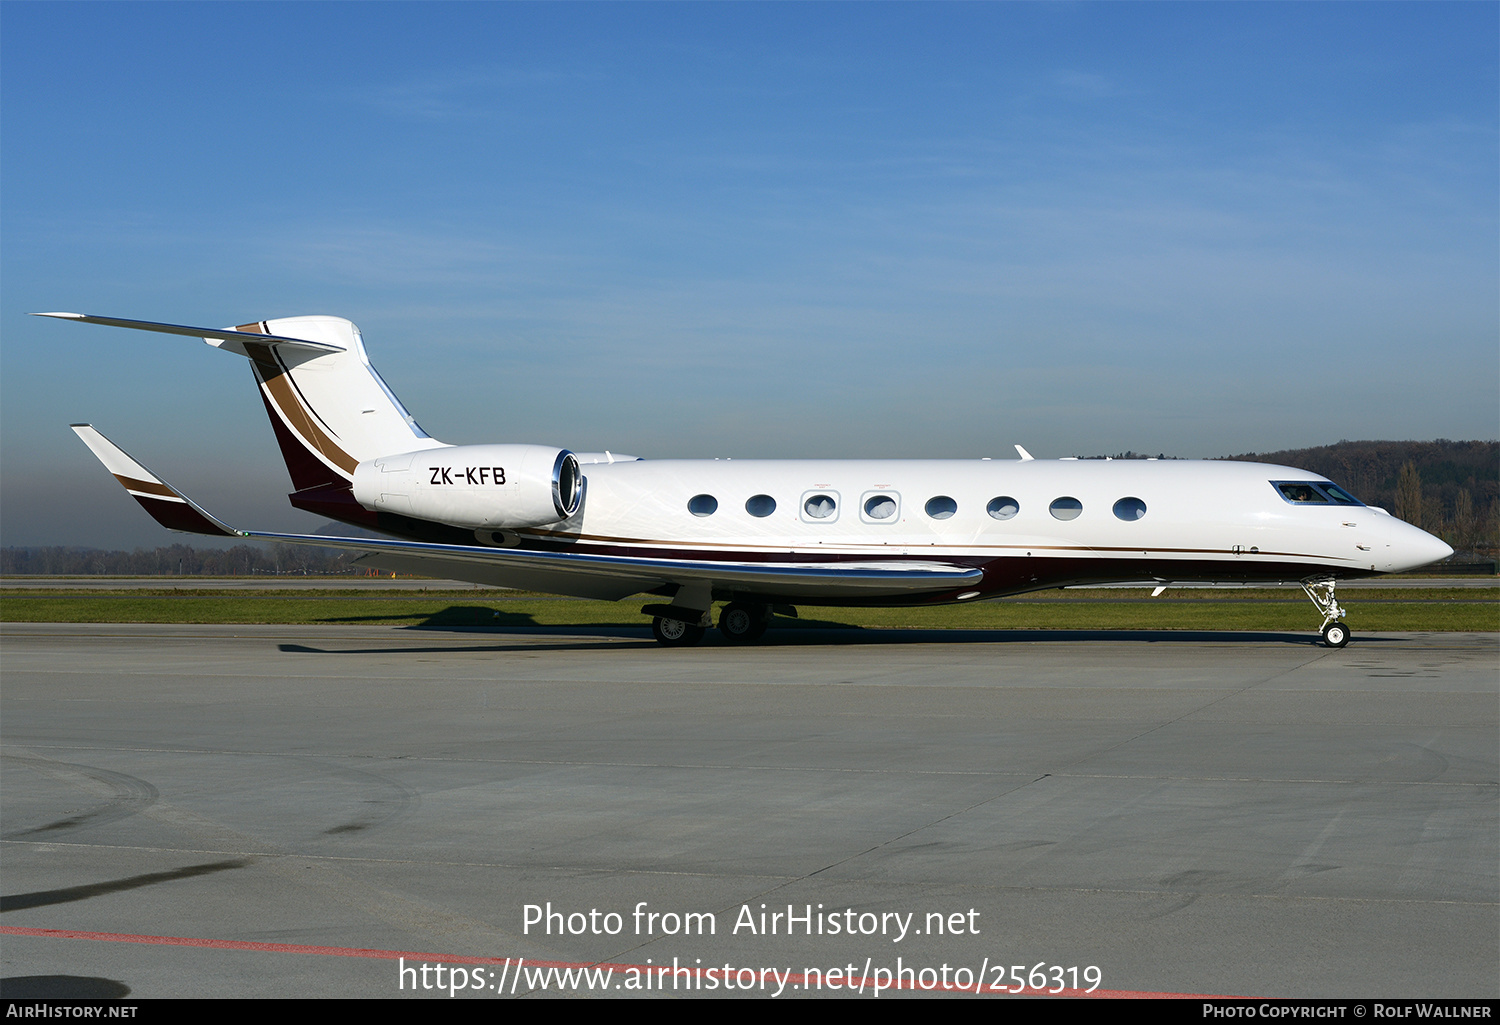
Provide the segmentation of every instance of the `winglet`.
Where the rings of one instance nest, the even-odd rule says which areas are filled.
[[[163,526],[176,531],[217,536],[243,537],[243,533],[215,518],[151,472],[106,438],[89,424],[72,424],[71,428],[93,453],[148,513]]]
[[[96,316],[67,312],[48,312],[31,315],[125,328],[181,335],[223,342],[233,343],[230,350],[242,355],[249,355],[242,349],[245,339],[257,343],[269,343],[319,353],[344,352],[344,347],[333,344],[270,334],[259,331],[249,331],[234,329],[216,329]]]
[[[1034,461],[1034,457],[1025,449],[1021,445],[1017,444],[1014,446],[1022,461]]]

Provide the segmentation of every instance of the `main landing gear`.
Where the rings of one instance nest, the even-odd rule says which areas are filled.
[[[739,602],[733,602],[725,607],[720,613],[718,623],[719,629],[727,641],[732,644],[745,644],[754,642],[764,635],[769,624],[772,610],[765,606]]]
[[[1320,632],[1324,643],[1330,648],[1341,648],[1347,645],[1351,635],[1347,624],[1341,620],[1348,613],[1338,605],[1335,596],[1335,582],[1332,578],[1323,580],[1304,580],[1301,585],[1310,599],[1322,614],[1324,619]]]
[[[694,646],[702,640],[706,632],[705,627],[684,622],[679,619],[656,616],[653,620],[652,627],[653,637],[664,646]]]
[[[710,612],[701,613],[666,605],[645,606],[642,611],[653,616],[652,631],[657,642],[665,646],[693,646],[705,637],[707,627],[712,621]],[[718,627],[723,637],[730,644],[748,644],[759,640],[765,633],[771,621],[773,611],[770,606],[746,602],[731,602],[719,612]],[[777,606],[784,613],[795,615],[795,610],[789,607]],[[694,617],[697,622],[689,622],[687,617]]]

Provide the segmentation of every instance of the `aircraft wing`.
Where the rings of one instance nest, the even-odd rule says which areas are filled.
[[[787,563],[625,557],[578,552],[541,551],[370,538],[335,537],[240,530],[211,515],[124,452],[87,423],[71,427],[138,502],[164,527],[186,532],[365,552],[356,562],[394,571],[452,578],[493,585],[612,600],[674,584],[705,584],[716,590],[742,590],[792,600],[868,599],[938,593],[980,583],[983,570],[922,560],[874,563]]]
[[[702,583],[719,590],[743,589],[790,599],[852,599],[940,592],[980,582],[983,571],[930,562],[867,564],[829,563],[821,564],[652,559],[565,552],[542,552],[475,546],[462,546],[379,539],[340,538],[260,532],[240,532],[243,537],[277,542],[359,550],[367,553],[356,562],[394,571],[613,600],[672,584]]]
[[[71,428],[107,469],[157,522],[172,530],[216,536],[242,536],[240,532],[212,516],[136,461],[89,424],[72,424]]]

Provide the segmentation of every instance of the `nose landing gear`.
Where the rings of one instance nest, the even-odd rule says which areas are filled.
[[[1333,622],[1325,626],[1321,631],[1324,642],[1331,648],[1341,648],[1348,643],[1350,635],[1346,624],[1342,622]]]
[[[1347,624],[1341,621],[1347,613],[1337,602],[1335,596],[1335,580],[1330,579],[1322,580],[1304,580],[1301,585],[1310,599],[1322,614],[1324,619],[1320,632],[1324,643],[1331,648],[1341,648],[1347,645],[1351,635]]]

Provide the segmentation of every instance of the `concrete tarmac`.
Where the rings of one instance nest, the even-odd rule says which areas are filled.
[[[848,984],[972,984],[1261,997],[1500,997],[1500,639],[1492,634],[1362,634],[1340,651],[1283,633],[795,631],[761,646],[660,649],[642,629],[420,630],[386,627],[7,624],[0,633],[0,995],[447,997],[461,968],[465,996],[662,992],[668,995],[849,995]],[[565,980],[548,966],[612,965],[611,974]],[[646,974],[674,963],[710,974]]]

